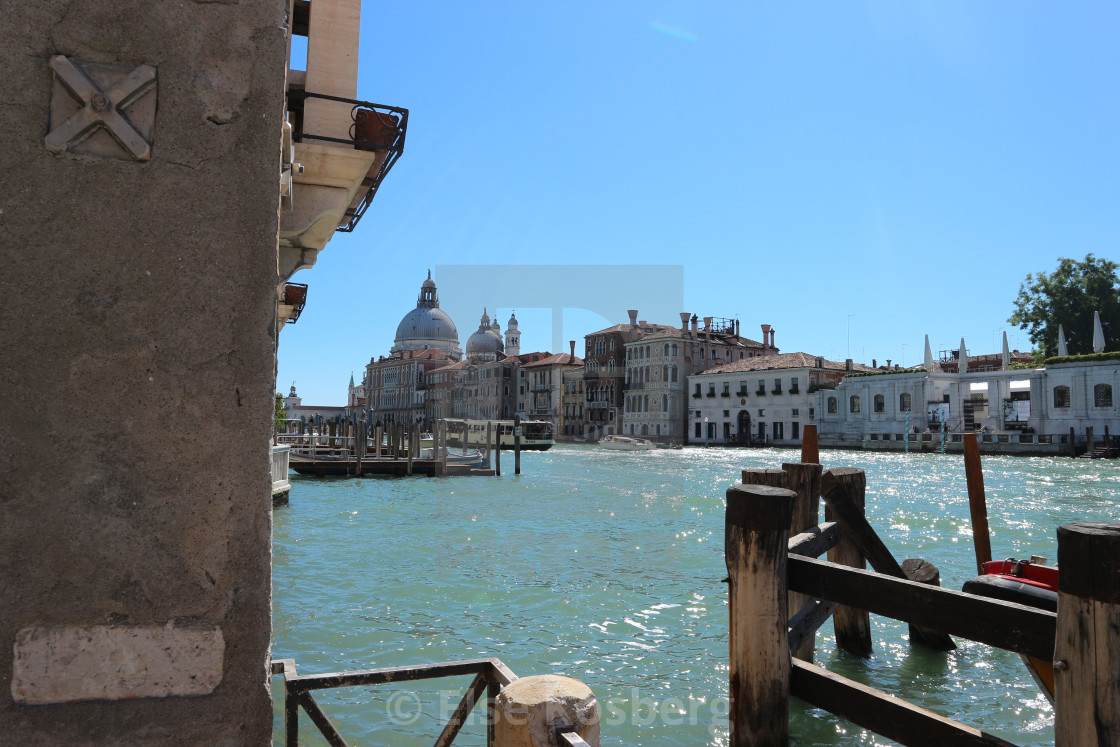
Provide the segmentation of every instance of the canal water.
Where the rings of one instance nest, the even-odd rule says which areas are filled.
[[[496,656],[519,675],[562,673],[585,681],[600,699],[604,745],[727,745],[728,616],[723,551],[723,494],[744,468],[772,468],[799,457],[790,450],[702,448],[634,453],[603,451],[594,446],[559,445],[547,453],[523,453],[523,475],[494,478],[292,478],[291,504],[274,510],[274,658],[295,658],[301,675]],[[817,635],[817,664],[1021,745],[1053,744],[1053,712],[1015,655],[959,639],[956,652],[936,653],[910,647],[905,624],[872,615],[874,655],[865,661],[836,651],[830,622]],[[958,456],[822,451],[824,466],[867,470],[867,516],[897,558],[923,558],[939,566],[944,587],[958,588],[973,575],[974,563],[963,460]],[[1056,556],[1055,527],[1068,521],[1119,521],[1120,462],[985,456],[983,461],[994,557]],[[350,744],[432,745],[470,679],[460,678],[318,692],[317,697]],[[792,740],[798,745],[891,744],[833,716],[794,702],[791,715]],[[485,728],[479,708],[455,744],[485,745]],[[280,678],[273,682],[277,743],[284,743]],[[325,744],[302,713],[301,744]]]

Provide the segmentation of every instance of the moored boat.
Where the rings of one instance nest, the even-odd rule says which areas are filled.
[[[599,440],[599,445],[603,448],[608,450],[631,451],[644,451],[656,448],[655,444],[647,439],[638,438],[614,435],[608,435]]]
[[[1010,558],[1002,561],[988,561],[982,564],[983,574],[966,582],[962,591],[980,596],[1012,602],[1053,612],[1057,612],[1058,598],[1058,568],[1044,565],[1036,557],[1030,561]],[[1054,697],[1054,671],[1052,662],[1044,661],[1023,655],[1023,659],[1033,677],[1052,704]]]

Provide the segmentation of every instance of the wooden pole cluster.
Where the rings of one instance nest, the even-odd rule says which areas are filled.
[[[1055,689],[1055,747],[1120,744],[1120,524],[1078,522],[1061,526],[1058,530],[1059,593],[1054,661]]]
[[[735,747],[761,747],[789,744],[788,718],[791,668],[787,632],[788,611],[786,574],[788,561],[787,544],[795,494],[788,489],[758,485],[743,485],[730,488],[726,493],[725,540],[725,558],[730,583],[730,746]]]

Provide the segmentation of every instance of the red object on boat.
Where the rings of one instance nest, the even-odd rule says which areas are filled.
[[[993,575],[1015,580],[1023,583],[1057,592],[1058,588],[1058,568],[1035,564],[1028,561],[1017,561],[1013,559],[1009,559],[1001,561],[988,561],[983,564],[984,575]]]

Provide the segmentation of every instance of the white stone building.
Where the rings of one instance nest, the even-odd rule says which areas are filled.
[[[983,449],[1016,453],[1068,453],[1070,430],[1074,430],[1074,445],[1084,445],[1088,428],[1093,430],[1095,443],[1120,431],[1120,414],[1115,397],[1120,385],[1120,354],[1114,359],[1092,360],[1095,356],[1083,356],[1039,367],[959,373],[942,371],[938,363],[930,371],[915,369],[846,377],[835,391],[816,393],[822,444],[863,448],[905,448],[907,433],[917,448],[940,449],[943,430],[947,448],[961,448],[962,432],[977,432]]]
[[[835,386],[848,372],[873,370],[868,367],[848,361],[842,363],[799,352],[746,358],[721,365],[687,377],[688,437],[690,443],[795,445],[800,443],[804,425],[816,422],[818,413],[815,403],[817,389]]]

